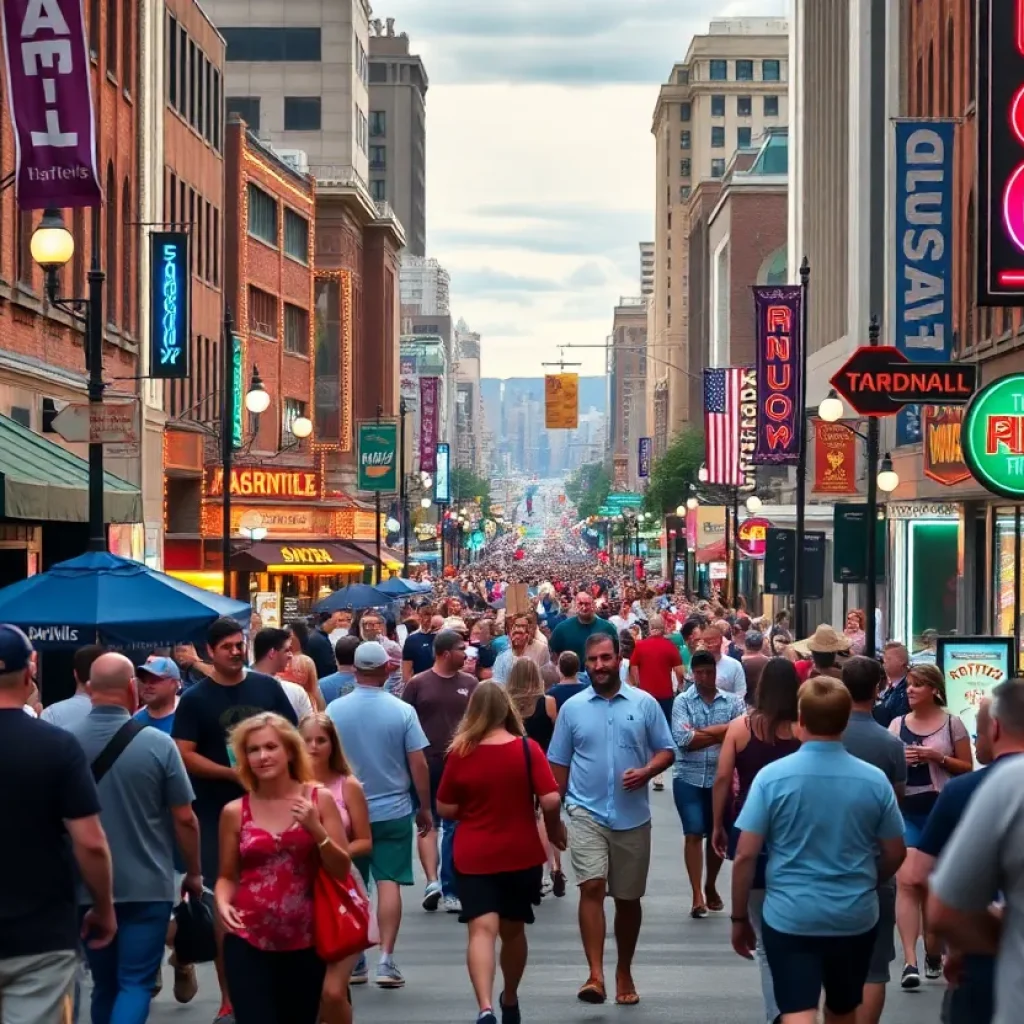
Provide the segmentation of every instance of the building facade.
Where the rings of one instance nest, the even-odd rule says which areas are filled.
[[[611,342],[611,373],[609,381],[609,442],[616,474],[621,478],[625,474],[625,486],[631,490],[639,489],[637,466],[639,438],[647,435],[645,395],[648,373],[647,300],[642,297],[622,297],[614,309]]]
[[[653,295],[655,275],[655,256],[656,244],[652,242],[639,242],[641,261],[641,273],[640,277],[641,295],[645,297]]]
[[[455,326],[455,344],[458,357],[455,372],[456,383],[455,438],[456,465],[480,474],[483,470],[483,426],[481,388],[481,341],[479,333],[470,331],[465,321],[461,318]]]

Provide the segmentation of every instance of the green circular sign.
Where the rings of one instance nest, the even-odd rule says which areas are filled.
[[[992,493],[1014,500],[1024,500],[1024,374],[1014,374],[999,379],[978,391],[967,408],[961,430],[961,446],[964,459],[976,480]]]

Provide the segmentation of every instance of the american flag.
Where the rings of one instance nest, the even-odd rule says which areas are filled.
[[[743,368],[732,367],[721,369],[705,368],[704,374],[705,437],[708,483],[722,485],[739,486],[745,483],[740,461],[740,399]]]

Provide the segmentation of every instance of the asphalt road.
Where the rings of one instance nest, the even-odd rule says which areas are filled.
[[[729,943],[729,921],[725,913],[697,922],[689,918],[688,886],[682,881],[680,829],[669,791],[652,795],[655,815],[653,863],[634,975],[643,1001],[635,1008],[585,1006],[574,998],[586,975],[576,924],[576,902],[572,888],[564,900],[545,899],[530,934],[530,962],[520,995],[525,1022],[558,1020],[562,1024],[599,1021],[671,1021],[675,1024],[758,1024],[764,1021],[757,968],[734,954]],[[395,1024],[448,1024],[475,1021],[476,1011],[464,966],[465,930],[452,915],[426,913],[419,907],[420,887],[407,891],[406,913],[395,957],[408,982],[403,990],[382,991],[370,985],[355,990],[355,1018],[358,1024]],[[171,993],[172,973],[165,967],[165,989],[154,1002],[150,1020],[156,1024],[210,1024],[218,1006],[216,983],[209,969],[203,969],[199,996],[189,1005],[176,1005]],[[903,993],[895,980],[890,989],[884,1024],[932,1024],[940,1018],[941,982],[926,982],[918,993]],[[613,982],[614,946],[610,937],[605,956],[609,980]],[[894,978],[903,965],[893,964]]]

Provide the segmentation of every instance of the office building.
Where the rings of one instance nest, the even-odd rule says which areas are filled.
[[[609,379],[609,437],[614,466],[620,478],[624,466],[626,486],[633,490],[638,487],[637,462],[639,437],[647,436],[645,395],[648,371],[647,350],[647,300],[642,297],[621,297],[614,310],[610,356],[611,360],[611,373]]]
[[[654,290],[655,268],[655,242],[641,242],[639,244],[641,259],[641,275],[640,279],[641,295],[646,297],[653,294]]]

